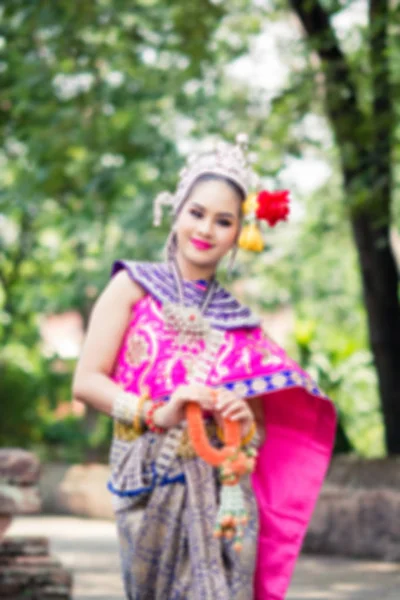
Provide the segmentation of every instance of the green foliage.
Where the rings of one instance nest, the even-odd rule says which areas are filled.
[[[0,401],[7,417],[0,426],[0,443],[39,447],[43,455],[72,460],[86,458],[88,450],[105,458],[111,420],[100,417],[89,431],[86,419],[72,415],[60,416],[56,407],[70,399],[71,362],[55,357],[44,357],[39,332],[41,316],[76,309],[86,322],[94,299],[107,282],[111,261],[122,256],[151,261],[159,256],[167,229],[151,229],[152,198],[162,189],[173,189],[186,151],[205,136],[231,138],[244,129],[259,152],[256,167],[271,187],[288,187],[282,167],[306,159],[323,162],[331,173],[315,192],[291,184],[294,208],[291,224],[269,232],[269,249],[263,256],[239,256],[235,277],[245,279],[251,262],[252,281],[248,282],[249,302],[266,311],[290,304],[296,314],[296,329],[291,350],[335,401],[351,445],[360,453],[373,456],[383,452],[382,429],[374,371],[369,352],[356,258],[348,225],[349,200],[343,197],[339,153],[324,115],[323,99],[318,81],[319,66],[299,35],[281,42],[278,55],[291,67],[281,90],[271,93],[265,88],[271,66],[266,58],[264,81],[245,82],[230,75],[227,66],[245,52],[263,28],[288,18],[287,2],[264,3],[234,0],[228,4],[211,0],[163,2],[159,0],[94,0],[82,3],[11,0],[0,4],[0,169],[0,326],[1,354]],[[369,113],[371,92],[365,27],[361,25],[342,41],[361,100],[360,111]],[[362,178],[351,203],[363,204],[366,182]],[[332,13],[339,14],[345,6],[327,2]],[[393,61],[393,78],[398,80],[398,62]],[[399,48],[397,38],[390,47],[394,57]],[[400,215],[396,198],[395,215]]]
[[[82,419],[72,416],[68,416],[61,419],[57,418],[48,419],[42,424],[41,455],[42,459],[54,461],[82,462],[87,454],[88,441],[85,432],[84,424]]]
[[[324,324],[318,328],[316,322],[298,321],[296,325],[295,338],[298,349],[300,362],[319,384],[328,396],[333,399],[337,407],[340,423],[347,437],[338,439],[337,451],[348,451],[352,449],[365,456],[383,455],[384,451],[383,428],[378,399],[376,375],[373,367],[371,353],[365,350],[365,346],[345,329]]]
[[[16,0],[0,6],[0,84],[2,91],[0,115],[2,181],[0,185],[0,204],[1,222],[0,251],[3,257],[0,273],[4,296],[0,309],[0,322],[5,340],[15,334],[15,316],[26,318],[46,305],[46,311],[60,311],[74,307],[87,316],[93,297],[106,281],[112,260],[122,253],[151,260],[160,249],[162,236],[159,232],[142,235],[151,228],[151,201],[160,190],[174,187],[181,162],[174,142],[182,111],[193,109],[185,103],[184,83],[201,81],[207,68],[207,76],[219,72],[224,56],[231,58],[244,50],[246,34],[258,30],[256,15],[243,17],[241,36],[232,41],[229,32],[216,34],[226,12],[219,4],[203,0],[190,6],[185,2],[166,3],[144,0],[133,4],[121,0],[117,4],[98,0],[77,7],[66,1],[50,3],[43,1],[32,3]],[[238,24],[244,3],[238,0],[230,6],[230,25]],[[204,105],[203,98],[197,97],[193,103],[197,108]]]
[[[85,419],[57,416],[57,405],[70,399],[71,364],[65,361],[62,374],[57,369],[58,357],[44,358],[39,331],[42,316],[74,309],[80,312],[86,324],[92,303],[108,279],[112,260],[122,256],[134,256],[138,259],[155,259],[161,248],[166,233],[151,231],[153,197],[162,189],[174,187],[182,159],[175,141],[185,111],[205,105],[202,97],[186,103],[185,83],[202,87],[205,76],[216,77],[224,61],[240,54],[246,47],[246,36],[259,30],[257,14],[243,15],[244,0],[233,1],[228,12],[221,4],[206,0],[190,4],[182,0],[173,3],[145,0],[139,2],[96,0],[78,5],[62,0],[55,3],[15,0],[0,4],[0,136],[0,165],[2,173],[0,193],[0,337],[5,353],[1,357],[4,376],[0,378],[0,395],[7,418],[1,437],[2,444],[47,444],[53,456],[81,456],[83,447],[100,449],[110,435],[109,420],[99,419],[93,431],[87,432]],[[230,28],[240,26],[240,35],[232,39]]]
[[[18,365],[17,361],[10,363],[1,358],[0,363],[0,402],[2,407],[3,417],[0,423],[0,446],[19,446],[23,448],[29,448],[30,444],[39,440],[41,435],[40,430],[40,421],[35,403],[35,399],[39,391],[39,380],[31,373],[27,372]]]

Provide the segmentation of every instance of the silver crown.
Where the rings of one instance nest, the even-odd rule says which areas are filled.
[[[248,135],[243,133],[236,136],[236,144],[231,144],[219,141],[212,152],[189,156],[186,166],[182,169],[176,193],[163,192],[158,195],[154,202],[154,226],[160,225],[162,217],[162,207],[168,205],[172,207],[173,215],[177,214],[191,187],[200,176],[206,174],[214,174],[226,177],[235,182],[242,190],[246,197],[248,192],[259,185],[259,178],[251,167],[247,156],[248,144]]]

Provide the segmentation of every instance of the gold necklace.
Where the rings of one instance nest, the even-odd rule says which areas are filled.
[[[184,293],[181,275],[177,264],[175,260],[169,262],[175,281],[179,298],[178,303],[168,302],[163,305],[163,313],[165,322],[168,328],[178,333],[178,343],[181,345],[191,345],[201,340],[207,342],[212,330],[211,326],[204,314],[212,299],[217,286],[216,280],[212,278],[209,284],[203,300],[200,307],[185,305]]]

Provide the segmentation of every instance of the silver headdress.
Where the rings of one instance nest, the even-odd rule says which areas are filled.
[[[237,136],[235,145],[224,142],[217,143],[214,150],[203,154],[190,156],[185,167],[181,170],[177,191],[173,194],[164,191],[157,196],[154,202],[154,217],[153,222],[155,226],[160,225],[162,218],[162,206],[170,206],[175,217],[179,213],[181,206],[192,186],[199,177],[205,174],[212,174],[224,176],[236,183],[242,190],[246,198],[250,189],[255,188],[259,183],[259,179],[250,164],[247,156],[248,142],[247,134],[242,133]]]

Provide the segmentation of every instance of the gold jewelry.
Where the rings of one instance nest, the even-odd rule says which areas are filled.
[[[145,403],[149,398],[148,391],[147,391],[139,397],[137,403],[136,409],[136,413],[133,420],[133,426],[136,432],[141,433],[142,433],[143,408]]]
[[[251,426],[247,434],[242,439],[242,446],[246,446],[247,445],[251,442],[255,435],[257,431],[257,429],[255,421],[253,421]]]
[[[117,420],[114,420],[114,437],[121,441],[127,442],[131,442],[139,438],[142,435],[136,431],[131,424],[127,424]]]
[[[163,206],[171,207],[175,218],[179,212],[192,186],[202,174],[213,174],[229,178],[240,188],[245,196],[251,189],[258,188],[260,184],[260,178],[254,171],[248,152],[248,134],[241,133],[236,138],[236,143],[232,144],[224,142],[219,142],[208,152],[190,156],[185,167],[180,171],[178,186],[174,194],[164,190],[157,196],[154,202],[153,222],[155,226],[160,226],[162,219]]]
[[[185,306],[185,301],[184,288],[182,278],[176,258],[172,258],[169,262],[169,266],[174,278],[178,295],[178,302],[164,302],[162,310],[166,325],[169,329],[177,332],[178,336],[178,343],[181,345],[190,345],[204,339],[206,345],[212,334],[212,329],[209,322],[204,315],[218,287],[217,281],[213,277],[209,283],[201,305],[200,307],[190,306]],[[207,365],[203,366],[207,371]]]
[[[117,420],[130,425],[133,421],[136,415],[138,402],[139,398],[134,394],[124,391],[119,392],[114,399],[111,414],[113,418]]]
[[[245,446],[249,444],[257,433],[257,429],[255,421],[253,421],[251,426],[247,434],[242,438],[241,443],[242,446]],[[221,442],[224,442],[224,437],[222,429],[218,426],[217,427],[216,432],[218,437]]]

